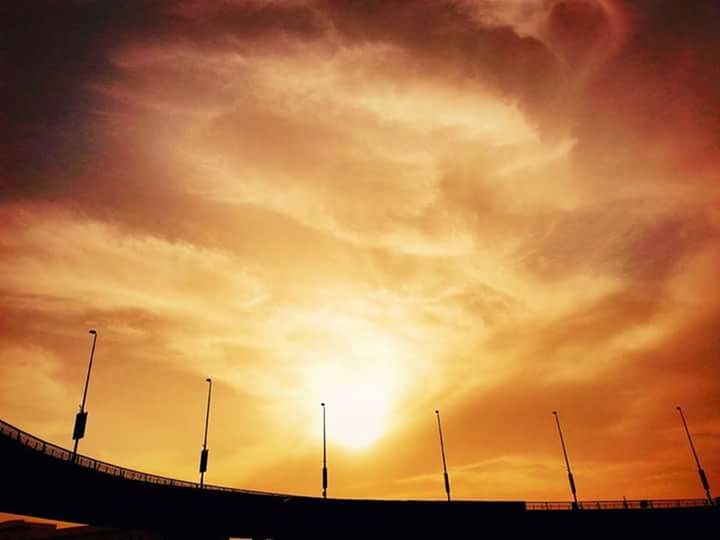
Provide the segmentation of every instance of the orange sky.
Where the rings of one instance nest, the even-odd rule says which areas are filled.
[[[68,448],[91,345],[87,328],[98,327],[99,339],[88,399],[89,426],[80,451],[101,459],[154,473],[195,480],[202,440],[207,376],[214,378],[208,483],[314,495],[320,495],[321,401],[327,401],[331,497],[443,498],[442,476],[434,409],[441,409],[454,498],[568,500],[564,465],[551,411],[559,409],[581,499],[703,496],[674,405],[682,403],[711,484],[720,492],[720,147],[719,4],[713,0],[524,0],[170,1],[128,4],[81,2],[4,2],[0,8],[2,130],[0,139],[0,418]]]

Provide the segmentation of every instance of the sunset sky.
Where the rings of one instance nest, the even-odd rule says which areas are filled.
[[[454,499],[567,500],[570,495],[552,410],[559,410],[580,499],[703,497],[699,479],[675,406],[682,405],[711,484],[720,495],[720,2],[716,0],[314,0],[14,1],[0,3],[0,418],[53,443],[70,448],[73,420],[81,399],[91,342],[88,328],[99,329],[88,399],[89,421],[81,453],[143,471],[196,481],[207,394],[206,376],[214,378],[207,483],[320,496],[322,446],[321,400],[327,403],[330,497],[444,498],[435,409],[440,409]]]

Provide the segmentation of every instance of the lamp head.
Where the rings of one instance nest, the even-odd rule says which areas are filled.
[[[681,407],[680,406],[676,406],[676,410],[681,411]]]
[[[89,334],[93,335],[97,335],[97,330],[93,328],[89,330]]]
[[[211,383],[211,381],[212,383],[211,378],[206,378],[206,382]]]
[[[324,407],[325,407],[325,403],[323,402],[321,402],[321,406]]]
[[[552,411],[552,414],[556,416],[557,416],[558,412],[557,414],[557,411]]]
[[[435,414],[439,414],[439,410],[435,410]]]

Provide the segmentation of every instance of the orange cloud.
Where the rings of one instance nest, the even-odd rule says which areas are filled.
[[[564,475],[550,410],[561,410],[582,498],[689,497],[700,495],[673,407],[684,404],[711,480],[720,468],[716,330],[720,309],[715,295],[720,233],[716,105],[720,87],[711,69],[718,48],[715,4],[700,2],[692,9],[670,1],[492,0],[477,2],[156,2],[134,11],[80,2],[33,7],[4,5],[11,65],[0,91],[9,124],[3,131],[0,188],[0,403],[7,421],[65,445],[87,361],[86,328],[101,329],[90,395],[90,423],[82,451],[133,467],[193,479],[202,431],[205,376],[217,382],[210,434],[211,462],[208,482],[311,494],[317,492],[321,400],[328,403],[333,496],[437,498],[442,490],[433,409],[442,408],[454,491],[459,498],[566,498]]]

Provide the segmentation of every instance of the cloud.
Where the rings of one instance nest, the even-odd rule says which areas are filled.
[[[3,360],[0,364],[1,386],[4,404],[25,402],[24,413],[25,418],[44,433],[55,433],[61,430],[63,424],[57,422],[57,417],[53,414],[57,407],[64,407],[70,417],[73,406],[73,399],[62,382],[61,374],[63,367],[62,360],[50,352],[34,345],[22,346],[12,344],[2,347],[2,356]]]
[[[103,224],[77,221],[62,212],[54,218],[20,214],[12,217],[18,224],[13,235],[5,238],[0,246],[9,256],[1,271],[4,287],[17,293],[31,293],[64,301],[70,309],[74,305],[81,309],[99,302],[111,309],[129,309],[141,307],[152,313],[182,316],[210,303],[206,311],[209,323],[213,322],[212,309],[213,301],[230,297],[238,310],[248,309],[263,300],[264,294],[259,284],[250,276],[239,271],[231,256],[177,243],[170,244],[152,238],[124,237]]]
[[[719,82],[712,68],[720,48],[712,22],[720,15],[714,2],[681,3],[662,0],[370,1],[223,2],[158,1],[131,8],[100,2],[3,3],[0,13],[3,54],[0,219],[0,352],[8,386],[1,403],[11,420],[64,442],[85,360],[85,330],[100,327],[102,354],[93,400],[93,436],[83,443],[102,458],[194,479],[205,379],[210,372],[218,385],[213,474],[246,487],[314,493],[319,404],[332,388],[334,422],[354,426],[363,419],[360,392],[372,403],[373,443],[361,453],[332,439],[337,494],[433,497],[439,488],[433,410],[442,407],[458,494],[469,497],[553,498],[566,496],[549,409],[561,409],[586,497],[617,497],[634,489],[623,478],[639,478],[638,496],[694,496],[693,480],[681,476],[686,452],[666,412],[676,403],[687,404],[710,472],[717,467],[717,370],[714,366],[718,306],[714,298],[720,225],[717,167]],[[23,396],[31,369],[38,372],[38,388]],[[129,436],[141,432],[140,447]]]

